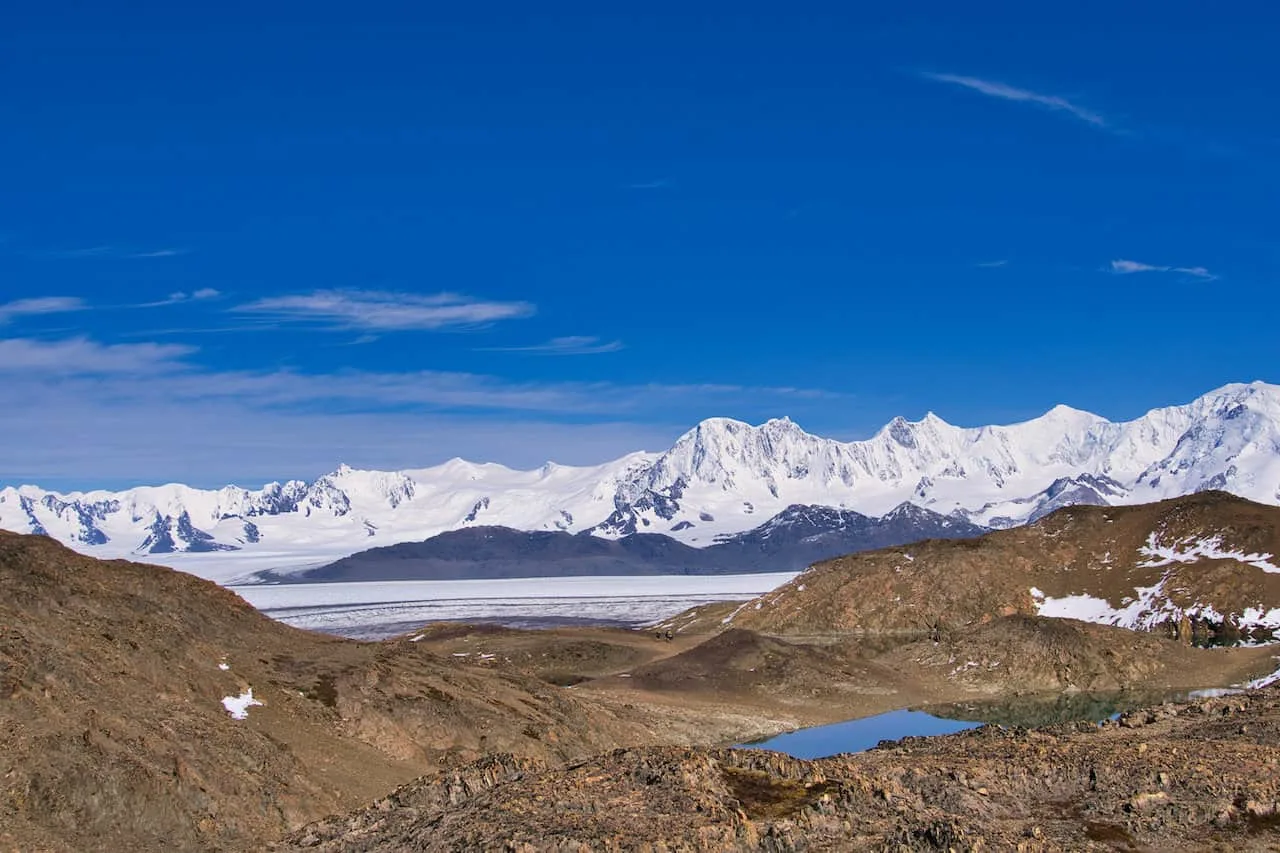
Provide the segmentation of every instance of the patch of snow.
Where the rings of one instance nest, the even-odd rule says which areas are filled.
[[[1188,699],[1216,698],[1228,695],[1232,695],[1240,693],[1243,688],[1203,688],[1190,691],[1186,694]]]
[[[251,686],[245,692],[238,696],[227,696],[222,699],[222,705],[232,718],[238,720],[247,719],[249,708],[253,706],[261,706],[265,704],[254,698]]]
[[[1221,623],[1227,621],[1233,614],[1223,614],[1210,604],[1196,603],[1186,607],[1179,607],[1169,599],[1164,587],[1169,578],[1167,573],[1152,587],[1135,587],[1134,596],[1126,597],[1119,608],[1107,601],[1087,594],[1076,594],[1056,598],[1047,596],[1039,588],[1031,587],[1030,591],[1039,616],[1054,618],[1065,618],[1138,630],[1150,630],[1167,621],[1179,619],[1183,616],[1202,618]],[[1280,629],[1280,608],[1264,609],[1257,607],[1248,607],[1233,620],[1241,630],[1260,628]]]
[[[1167,576],[1152,587],[1135,587],[1136,598],[1127,598],[1124,606],[1117,608],[1105,600],[1086,594],[1077,594],[1056,598],[1048,596],[1033,586],[1031,593],[1036,604],[1038,615],[1051,618],[1064,618],[1128,628],[1134,630],[1149,629],[1171,618],[1177,618],[1182,612],[1169,601],[1162,590]]]
[[[730,624],[740,611],[744,609],[750,602],[748,601],[738,606],[735,610],[722,620],[722,624]]]
[[[1246,689],[1257,689],[1265,687],[1275,683],[1280,682],[1280,668],[1277,671],[1249,682],[1242,686]]]
[[[1241,616],[1240,627],[1244,628],[1249,627],[1280,629],[1280,608],[1272,608],[1266,611],[1259,607],[1250,607],[1245,609]]]
[[[1269,553],[1246,553],[1240,550],[1231,550],[1224,547],[1222,537],[1218,535],[1206,537],[1187,537],[1170,545],[1161,545],[1156,532],[1151,532],[1145,545],[1139,548],[1140,555],[1149,558],[1138,565],[1141,569],[1161,567],[1175,563],[1194,563],[1202,560],[1233,560],[1253,566],[1269,573],[1280,573],[1280,567],[1271,562],[1273,555]]]

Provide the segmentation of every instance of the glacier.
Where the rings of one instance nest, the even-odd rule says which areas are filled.
[[[0,529],[48,535],[92,557],[143,558],[224,582],[259,570],[315,566],[375,546],[415,541],[471,525],[499,525],[522,530],[562,530],[617,538],[635,532],[665,533],[696,548],[756,527],[794,504],[846,509],[877,517],[914,505],[988,527],[1008,527],[1033,521],[1062,506],[1081,503],[1121,505],[1147,502],[1218,488],[1261,503],[1280,504],[1280,386],[1257,382],[1226,385],[1184,405],[1156,409],[1130,422],[1115,422],[1064,405],[1023,423],[968,428],[955,426],[930,413],[917,422],[897,417],[867,440],[843,442],[809,434],[785,417],[756,426],[723,417],[702,421],[663,452],[637,452],[597,466],[573,467],[548,463],[532,471],[455,459],[434,467],[391,472],[357,470],[344,465],[310,483],[294,479],[253,490],[230,486],[210,491],[179,484],[63,494],[27,485],[0,488]]]

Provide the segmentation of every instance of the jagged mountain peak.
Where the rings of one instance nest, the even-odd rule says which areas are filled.
[[[362,470],[345,464],[311,482],[272,482],[255,491],[232,486],[208,491],[175,484],[113,492],[55,493],[31,486],[0,488],[0,528],[44,533],[98,556],[128,556],[153,534],[157,516],[172,536],[185,512],[189,529],[210,535],[213,543],[301,562],[342,555],[376,544],[418,540],[458,527],[490,523],[528,530],[588,531],[611,538],[640,532],[665,533],[698,548],[756,527],[773,516],[844,513],[874,518],[928,512],[930,517],[1000,527],[1026,523],[1064,505],[1142,503],[1209,489],[1224,489],[1259,502],[1280,503],[1280,386],[1257,381],[1221,386],[1184,405],[1157,408],[1132,421],[1114,422],[1063,404],[1021,423],[970,428],[954,426],[932,412],[915,421],[896,417],[865,441],[839,441],[811,434],[785,416],[756,425],[729,418],[709,418],[696,425],[662,453],[638,452],[597,466],[571,467],[549,462],[528,472],[456,458],[431,468],[403,471]]]
[[[882,516],[882,520],[887,519],[894,520],[938,516],[939,514],[923,508],[911,502],[904,501]]]
[[[868,516],[850,509],[818,505],[791,504],[753,530],[765,534],[780,528],[802,525],[817,528],[834,528],[848,523],[867,520]]]
[[[1100,416],[1086,410],[1079,409],[1065,404],[1060,403],[1055,405],[1040,417],[1058,420],[1079,418],[1090,421],[1101,421],[1105,419]]]
[[[744,437],[785,435],[810,438],[815,438],[788,416],[783,416],[769,419],[758,425],[753,425],[745,421],[724,417],[705,418],[685,433],[676,441],[676,445],[688,441],[706,440],[722,436]]]

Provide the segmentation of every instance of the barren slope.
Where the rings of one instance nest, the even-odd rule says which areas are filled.
[[[301,632],[266,619],[233,594],[205,581],[167,569],[123,562],[104,563],[77,555],[45,537],[0,534],[0,756],[0,849],[204,849],[253,847],[308,819],[365,802],[417,774],[498,750],[551,760],[572,758],[625,743],[647,743],[663,737],[640,719],[513,672],[491,672],[435,655],[409,641],[365,644]],[[232,720],[220,701],[250,688],[263,705],[249,708],[247,720]]]
[[[1259,505],[1217,491],[1131,507],[1068,507],[1026,527],[991,533],[973,540],[927,541],[910,546],[847,556],[819,564],[786,585],[745,605],[732,620],[733,626],[782,635],[924,631],[933,625],[962,626],[1016,613],[1067,616],[1135,628],[1178,628],[1188,636],[1196,620],[1200,631],[1231,636],[1236,629],[1268,638],[1280,619],[1280,527],[1280,508]]]

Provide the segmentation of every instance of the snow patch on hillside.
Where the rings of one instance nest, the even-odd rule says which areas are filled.
[[[1177,618],[1180,612],[1167,598],[1163,592],[1167,576],[1152,587],[1136,587],[1134,597],[1130,598],[1120,607],[1115,607],[1105,600],[1085,594],[1076,594],[1058,598],[1050,597],[1034,586],[1030,590],[1038,615],[1051,618],[1064,618],[1137,630],[1148,630],[1171,618]]]
[[[243,693],[238,696],[227,696],[222,699],[222,704],[224,708],[233,719],[238,720],[247,719],[249,708],[253,706],[264,706],[262,702],[254,698],[251,686]]]
[[[1232,560],[1250,565],[1269,573],[1280,573],[1280,567],[1271,562],[1273,555],[1269,553],[1246,553],[1241,550],[1225,548],[1221,535],[1202,537],[1187,537],[1170,545],[1160,545],[1158,533],[1152,532],[1145,545],[1139,549],[1140,555],[1149,558],[1138,566],[1142,568],[1156,568],[1176,563],[1193,563],[1203,560]]]
[[[1036,587],[1030,587],[1030,593],[1037,609],[1037,615],[1050,618],[1064,618],[1137,630],[1151,630],[1170,620],[1177,621],[1184,616],[1202,618],[1221,624],[1229,618],[1211,605],[1198,603],[1185,607],[1176,606],[1167,596],[1164,588],[1169,577],[1167,573],[1158,583],[1150,587],[1136,587],[1134,597],[1126,597],[1119,608],[1106,600],[1085,594],[1076,594],[1059,597],[1050,597]],[[1265,629],[1280,629],[1280,608],[1248,607],[1235,617],[1234,622],[1240,630]]]

